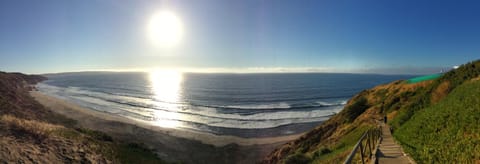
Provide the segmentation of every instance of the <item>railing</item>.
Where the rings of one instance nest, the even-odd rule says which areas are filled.
[[[381,132],[380,128],[377,128],[369,130],[368,131],[364,133],[355,146],[343,164],[360,163],[364,164],[367,162],[371,161],[373,156],[374,157],[375,157],[375,153],[379,143],[380,143],[381,137]]]

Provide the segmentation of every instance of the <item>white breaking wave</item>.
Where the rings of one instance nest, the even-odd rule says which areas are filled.
[[[162,123],[162,121],[170,121],[177,122],[177,126],[181,128],[194,128],[191,124],[203,124],[209,126],[228,128],[247,129],[255,129],[272,128],[285,125],[303,123],[325,121],[330,116],[339,112],[344,106],[338,106],[345,103],[340,101],[337,106],[324,102],[320,102],[324,105],[333,107],[310,110],[280,110],[276,111],[262,112],[246,115],[231,113],[219,113],[218,109],[210,107],[195,107],[182,104],[178,104],[160,103],[150,99],[139,98],[124,96],[115,96],[103,93],[90,91],[75,87],[62,88],[41,83],[36,86],[40,91],[49,95],[75,102],[82,106],[96,110],[115,114],[134,119],[138,119],[150,121],[154,124]],[[287,103],[277,103],[275,104],[245,105],[234,105],[226,107],[241,109],[254,109],[258,110],[269,109],[288,109],[292,107]],[[132,104],[135,106],[127,106],[124,104]]]
[[[319,101],[315,102],[317,103],[324,106],[333,106],[346,105],[347,101],[348,100],[344,100],[340,101],[332,102]]]
[[[239,105],[235,105],[225,106],[228,108],[245,109],[288,109],[292,107],[287,103],[285,102],[280,102],[282,103],[265,104],[257,104]]]

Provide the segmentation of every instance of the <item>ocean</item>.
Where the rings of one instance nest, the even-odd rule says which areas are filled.
[[[414,76],[402,75],[346,74],[320,73],[267,73],[245,74],[221,74],[181,73],[170,71],[157,71],[152,73],[134,72],[123,73],[113,72],[92,72],[53,74],[47,75],[48,80],[37,85],[38,90],[48,95],[68,101],[89,109],[129,118],[133,120],[166,128],[209,133],[219,135],[229,135],[247,138],[280,136],[296,134],[308,131],[342,110],[347,101],[358,92],[380,84],[402,79],[407,79]]]

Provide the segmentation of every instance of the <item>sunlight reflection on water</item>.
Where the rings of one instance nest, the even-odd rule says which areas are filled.
[[[159,110],[155,110],[153,114],[154,119],[155,119],[153,124],[159,126],[167,128],[177,128],[181,125],[180,119],[181,115],[175,111],[179,110],[178,102],[181,96],[181,85],[183,80],[183,76],[181,72],[165,70],[156,70],[149,73],[149,77],[151,84],[151,88],[154,95],[155,102],[154,106],[160,108],[169,110],[167,111]]]

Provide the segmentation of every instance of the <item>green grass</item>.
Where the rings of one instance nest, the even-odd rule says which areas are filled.
[[[288,156],[283,162],[287,164],[291,164],[316,163],[342,163],[347,155],[349,155],[344,152],[350,152],[351,150],[365,132],[372,128],[371,126],[367,126],[363,125],[358,127],[352,126],[349,132],[340,139],[338,143],[329,147],[321,147],[309,152],[304,152],[300,151],[304,148],[299,148],[297,152]]]
[[[72,128],[76,126],[77,125],[77,121],[69,118],[63,115],[52,112],[48,112],[50,113],[44,117],[45,121],[50,123],[63,125],[64,126],[68,128]]]
[[[98,131],[88,129],[84,128],[75,128],[75,130],[76,130],[87,135],[88,135],[93,138],[101,141],[113,142],[113,138],[105,133]]]
[[[338,143],[330,148],[327,148],[323,147],[313,152],[311,156],[312,160],[311,159],[312,163],[342,163],[345,159],[345,157],[340,155],[346,151],[350,152],[351,150],[355,145],[363,134],[367,131],[373,127],[369,126],[357,126],[359,127],[355,127],[349,132],[346,135],[342,136]],[[326,154],[325,149],[329,150]]]
[[[399,107],[400,107],[398,116],[393,119],[389,124],[395,129],[399,128],[403,124],[409,120],[416,112],[428,107],[431,105],[432,92],[442,83],[447,82],[450,84],[446,94],[450,92],[458,86],[471,79],[476,78],[480,76],[480,60],[476,60],[463,65],[458,68],[458,69],[450,71],[440,76],[430,85],[418,89],[413,92],[409,93],[403,93],[397,101],[392,101],[392,107],[396,104],[400,104]],[[391,109],[386,108],[390,111]]]
[[[455,89],[442,101],[437,104],[426,108],[417,112],[403,125],[393,134],[402,145],[404,149],[419,163],[470,163],[479,162],[480,158],[480,80],[473,82],[466,82]]]
[[[150,150],[146,148],[145,147],[145,146],[133,143],[128,143],[130,144],[119,144],[115,146],[116,150],[116,155],[117,159],[119,159],[121,163],[126,164],[134,163],[151,164],[160,164],[167,163],[159,158]]]

